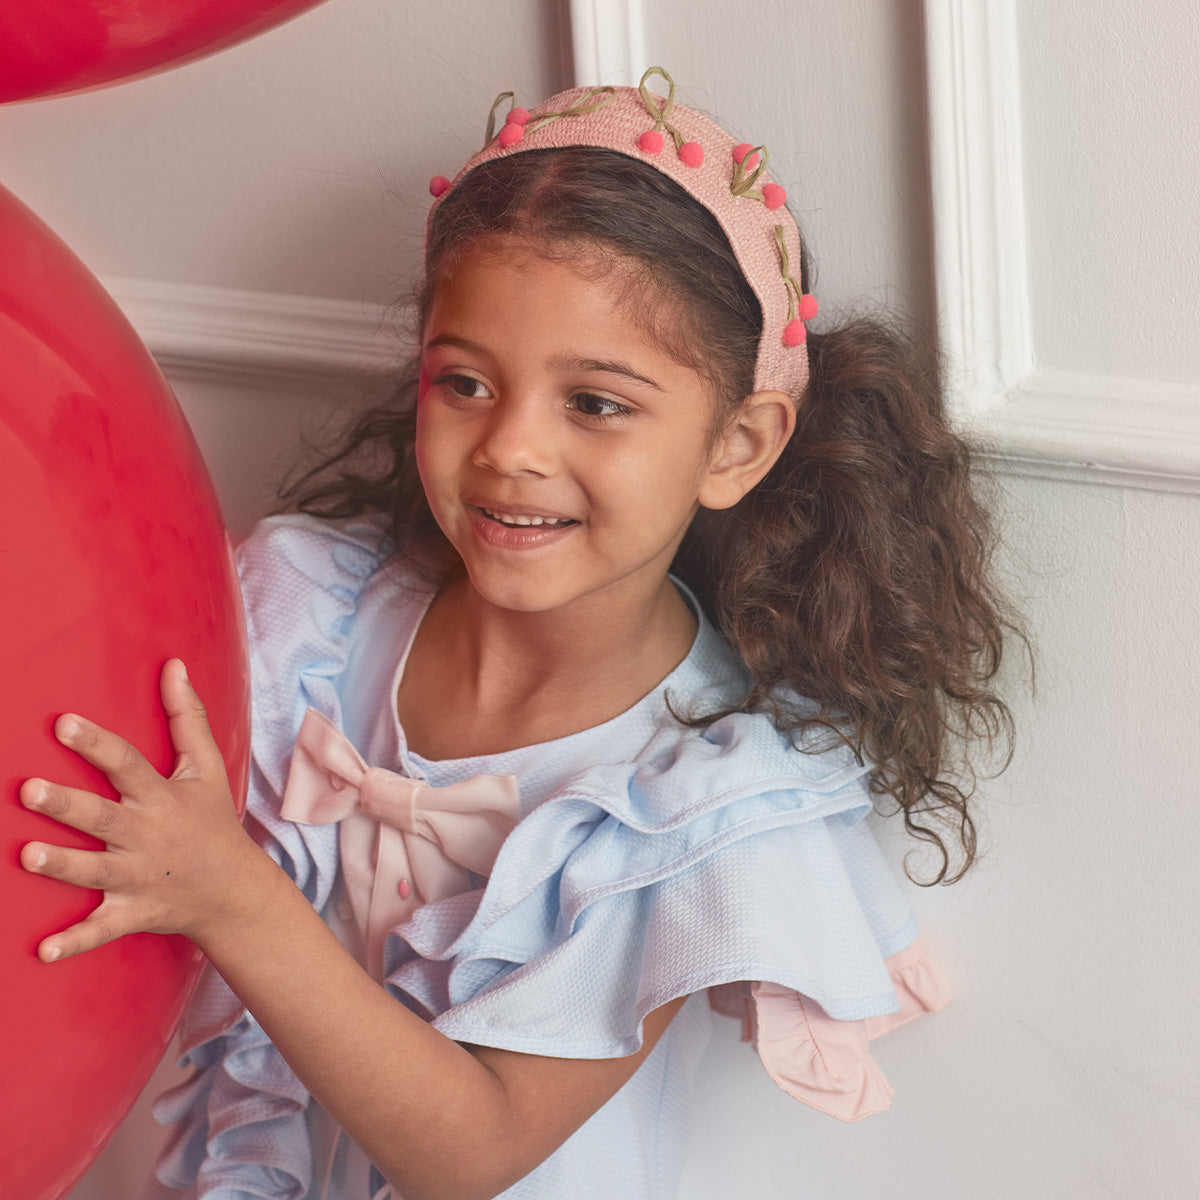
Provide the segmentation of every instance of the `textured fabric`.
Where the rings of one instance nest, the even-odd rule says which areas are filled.
[[[750,150],[710,118],[681,104],[672,104],[667,119],[685,141],[701,148],[701,164],[678,152],[674,139],[668,135],[657,152],[647,149],[642,137],[658,123],[636,87],[607,89],[583,88],[562,92],[533,107],[519,137],[510,126],[496,134],[463,167],[437,198],[430,217],[463,176],[486,161],[541,149],[588,146],[613,150],[653,167],[682,186],[714,215],[726,234],[743,273],[759,301],[764,319],[755,371],[755,390],[779,389],[798,400],[803,394],[808,376],[808,354],[800,333],[799,345],[785,339],[785,332],[801,311],[798,292],[789,289],[777,236],[784,238],[788,268],[798,278],[802,253],[797,225],[785,207],[772,207],[763,197],[773,187],[780,202],[783,194],[764,168],[752,187],[741,195],[733,187],[740,174],[734,149]],[[666,98],[652,96],[660,112]]]
[[[480,775],[514,775],[520,782],[521,819],[498,850],[490,879],[420,908],[385,941],[386,987],[453,1039],[552,1056],[609,1057],[637,1049],[644,1015],[678,995],[691,996],[631,1081],[552,1156],[503,1195],[511,1199],[670,1198],[681,1170],[690,1092],[709,1029],[705,987],[744,1013],[768,1072],[793,1095],[847,1120],[884,1106],[890,1093],[866,1049],[867,1037],[945,999],[918,942],[910,912],[864,823],[867,769],[842,750],[807,754],[794,749],[764,718],[735,714],[698,731],[679,725],[667,705],[713,707],[742,685],[740,664],[703,620],[689,656],[654,692],[612,721],[566,738],[498,755],[432,763],[407,750],[393,701],[409,645],[430,597],[389,558],[380,525],[365,520],[337,528],[290,516],[265,521],[241,552],[255,695],[250,823],[256,834],[350,947],[356,944],[353,914],[339,887],[337,825],[294,825],[279,814],[294,747],[309,707],[323,714],[371,764],[443,788]],[[371,1200],[383,1182],[351,1143],[340,1140],[240,1003],[210,970],[185,1020],[182,1045],[197,1074],[158,1105],[159,1118],[178,1123],[159,1173],[164,1182],[195,1196],[305,1198],[319,1197],[332,1158],[335,1200]]]

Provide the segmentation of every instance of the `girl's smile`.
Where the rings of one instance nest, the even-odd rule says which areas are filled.
[[[539,514],[500,512],[480,506],[474,506],[478,514],[477,531],[479,537],[494,546],[515,549],[532,548],[548,544],[560,538],[580,523],[576,519]]]
[[[493,239],[466,252],[439,282],[425,322],[417,443],[419,470],[433,514],[462,559],[474,590],[486,603],[516,611],[545,612],[586,600],[592,616],[632,614],[663,594],[668,566],[700,500],[713,452],[709,431],[713,403],[708,381],[661,349],[627,302],[631,281],[640,293],[644,282],[625,261],[611,265],[588,251],[567,260],[545,258],[523,240]]]

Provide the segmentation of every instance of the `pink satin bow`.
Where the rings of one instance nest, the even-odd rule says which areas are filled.
[[[389,932],[421,905],[471,889],[471,875],[488,876],[502,844],[521,816],[518,784],[513,775],[482,775],[440,788],[381,768],[368,766],[343,733],[319,711],[309,708],[299,731],[282,805],[282,817],[308,826],[338,822],[342,877],[358,928],[365,935],[368,967],[376,978],[382,978],[384,943]]]

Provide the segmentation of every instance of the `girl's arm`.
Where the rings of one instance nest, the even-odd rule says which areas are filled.
[[[105,893],[102,903],[84,921],[42,942],[38,953],[45,962],[79,953],[131,932],[184,933],[204,952],[265,1030],[299,1078],[407,1200],[489,1198],[534,1168],[627,1081],[661,1036],[684,998],[666,1004],[645,1018],[643,1047],[625,1059],[559,1059],[454,1043],[396,1001],[356,963],[280,867],[246,834],[236,816],[218,749],[181,663],[174,659],[163,669],[162,696],[177,757],[175,771],[165,780],[128,742],[80,717],[63,716],[55,726],[59,740],[106,773],[123,802],[33,779],[21,786],[23,804],[106,842],[105,851],[84,851],[31,842],[21,852],[26,869]]]

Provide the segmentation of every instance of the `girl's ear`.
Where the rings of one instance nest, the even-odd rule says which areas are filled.
[[[791,436],[796,424],[796,409],[790,396],[778,391],[762,391],[747,397],[715,445],[707,474],[702,482],[698,497],[700,506],[711,509],[725,509],[733,506],[765,476],[777,460]]]

